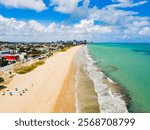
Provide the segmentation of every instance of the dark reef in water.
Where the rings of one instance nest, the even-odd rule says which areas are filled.
[[[131,112],[130,109],[131,104],[132,102],[132,98],[131,98],[128,90],[124,87],[122,87],[124,86],[120,84],[119,81],[116,80],[112,78],[110,79],[115,83],[110,83],[110,82],[109,80],[106,84],[110,87],[114,88],[115,89],[115,93],[117,93],[121,95],[123,100],[125,101],[126,105],[128,111]],[[104,72],[106,71],[100,71],[104,73],[105,77],[108,77],[109,79],[110,75],[111,74]]]
[[[107,68],[109,72],[117,71],[119,68],[113,65],[109,65]]]
[[[141,52],[147,54],[145,55],[150,55],[150,50],[132,50],[135,52]]]

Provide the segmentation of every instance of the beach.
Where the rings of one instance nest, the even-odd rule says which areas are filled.
[[[89,52],[88,46],[91,46],[89,45],[82,47],[76,57],[78,62],[76,81],[77,89],[77,109],[78,107],[77,111],[83,113],[94,113],[98,112],[105,113],[123,113],[128,112],[126,106],[126,102],[124,101],[122,93],[124,93],[124,91],[118,87],[115,83],[111,83],[112,81],[109,77],[109,81],[108,78],[103,72],[102,72],[100,67],[97,66],[97,63],[101,63],[99,59],[96,58],[96,61],[95,59]],[[101,51],[97,51],[98,55],[100,52]],[[95,52],[96,49],[92,51]],[[103,79],[106,78],[106,80]]]
[[[0,108],[0,112],[15,113],[15,112],[28,113],[39,113],[60,112],[76,112],[75,105],[75,82],[74,75],[75,73],[73,69],[72,62],[74,57],[77,52],[81,47],[82,46],[75,46],[77,47],[73,47],[67,51],[58,53],[51,57],[47,59],[44,65],[38,67],[34,70],[26,74],[20,75],[17,74],[9,84],[7,84],[7,88],[2,91],[6,91],[5,95],[0,94],[0,102],[1,106]],[[9,92],[12,92],[12,95],[9,94]],[[17,92],[16,90],[17,87]],[[24,92],[26,93],[21,93]]]

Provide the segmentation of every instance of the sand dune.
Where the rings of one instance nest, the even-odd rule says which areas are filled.
[[[11,97],[8,91],[4,96],[1,92],[0,97],[0,103],[1,107],[0,108],[0,112],[55,112],[57,106],[60,107],[64,104],[63,103],[59,103],[63,97],[62,91],[68,90],[68,87],[64,86],[65,85],[67,80],[66,75],[67,77],[70,72],[70,68],[72,65],[72,60],[74,56],[78,50],[81,46],[77,46],[67,50],[69,51],[59,53],[47,59],[45,64],[28,73],[23,75],[19,75],[15,76],[13,80],[7,85],[8,89],[14,94]],[[70,110],[66,111],[65,110],[61,110],[61,112],[71,112],[75,111],[75,105],[70,103],[69,105],[72,105]],[[25,90],[26,87],[27,91],[24,92],[22,96],[20,96],[19,91]],[[75,98],[76,97],[72,96],[69,102],[75,102]],[[14,89],[18,87],[18,91]],[[73,88],[72,91],[76,91]],[[59,111],[60,112],[58,107],[57,111]],[[71,86],[74,87],[74,85]]]

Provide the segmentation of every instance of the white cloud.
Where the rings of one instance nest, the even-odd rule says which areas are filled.
[[[27,24],[27,28],[28,26],[31,30],[38,31],[43,31],[45,28],[43,25],[34,20],[30,20]]]
[[[56,24],[54,21],[47,26],[39,22],[34,20],[26,21],[19,21],[13,18],[5,18],[2,16],[0,16],[0,35],[1,39],[14,41],[46,41],[67,40],[71,40],[75,39],[80,40],[84,40],[84,39],[92,41],[105,41],[132,40],[146,38],[150,40],[150,18],[146,17],[138,16],[138,12],[130,11],[126,11],[117,7],[125,7],[138,6],[144,3],[143,1],[137,3],[133,3],[133,1],[129,0],[115,0],[117,4],[106,6],[100,9],[95,6],[89,8],[90,0],[51,0],[51,5],[53,5],[55,10],[61,12],[70,14],[72,18],[81,18],[80,22],[73,24],[74,25]],[[83,2],[82,6],[78,7],[77,6],[80,1]]]
[[[131,40],[138,39],[142,36],[145,36],[140,34],[142,34],[146,31],[144,30],[142,29],[147,26],[149,27],[150,25],[150,19],[147,17],[142,17],[138,16],[138,12],[121,10],[121,8],[116,8],[119,7],[128,7],[139,6],[145,3],[146,3],[146,1],[136,2],[138,3],[133,3],[133,1],[129,0],[116,0],[116,2],[121,2],[118,4],[114,4],[106,6],[101,9],[97,8],[96,6],[91,8],[88,8],[88,4],[90,3],[87,2],[86,6],[77,7],[75,13],[74,11],[71,15],[74,17],[77,16],[81,18],[87,19],[91,19],[94,21],[99,21],[99,26],[97,27],[96,25],[92,28],[91,29],[89,24],[89,29],[86,31],[95,30],[100,30],[95,32],[99,33],[98,34],[94,40],[96,39],[104,39],[104,41],[109,39],[110,41],[115,40]],[[81,26],[85,24],[86,23],[82,21],[80,25]],[[85,32],[82,27],[82,32]],[[143,30],[142,32],[139,31]],[[84,0],[87,1],[89,0]],[[102,34],[100,33],[103,32]],[[106,36],[105,34],[106,31]],[[150,41],[150,36],[149,39]],[[99,34],[99,38],[98,37]]]
[[[34,10],[38,12],[45,10],[47,8],[44,2],[42,1],[44,0],[0,0],[0,4],[1,4],[7,7],[14,8],[18,8],[29,9]]]
[[[140,37],[146,37],[150,39],[150,22],[145,18],[139,18],[137,17],[136,21],[133,20],[132,22],[125,25],[105,25],[95,24],[95,23],[94,19],[85,19],[80,21],[80,22],[73,25],[55,24],[57,23],[53,22],[48,25],[47,26],[34,20],[26,21],[20,21],[13,18],[6,18],[2,16],[0,16],[0,34],[1,40],[18,41],[47,41],[68,40],[72,40],[76,39],[79,40],[83,40],[85,39],[91,41],[114,41],[119,39],[126,40],[136,39]]]
[[[130,3],[134,0],[112,0],[112,2],[116,2],[125,3]]]
[[[127,23],[124,27],[124,31],[123,29],[121,33],[126,35],[126,36],[125,38],[130,40],[133,39],[133,40],[140,39],[142,40],[147,39],[149,42],[150,40],[150,21],[146,18],[137,17],[137,18],[130,23]]]
[[[132,24],[132,26],[137,27],[147,26],[150,25],[150,22],[146,20],[142,20],[140,21],[134,21]]]
[[[98,9],[94,9],[90,11],[89,16],[90,20],[92,17],[93,19],[98,21],[102,21],[106,23],[111,25],[114,24],[121,24],[132,20],[133,19],[132,15],[138,14],[137,13],[129,11],[115,10],[117,9],[109,8],[104,8],[100,10]]]
[[[82,21],[78,24],[75,24],[74,27],[77,28],[88,28],[94,25],[94,21],[92,20],[80,20]]]
[[[21,39],[25,41],[48,41],[55,40],[53,41],[60,40],[71,40],[75,39],[82,40],[86,39],[88,40],[92,40],[95,35],[106,34],[108,34],[112,32],[112,27],[110,26],[106,26],[94,25],[94,20],[82,20],[78,23],[71,26],[72,25],[69,25],[57,24],[53,22],[46,26],[34,20],[26,21],[28,22],[23,21],[19,21],[13,18],[5,18],[2,16],[0,16],[0,35],[3,39],[4,40],[8,40],[17,41]]]
[[[82,35],[89,34],[85,36],[87,37],[85,38],[90,37],[90,39],[99,40],[105,40],[103,41],[110,39],[110,41],[115,40],[123,39],[123,40],[127,39],[129,40],[138,38],[140,34],[139,31],[147,25],[145,24],[149,24],[149,19],[146,17],[138,17],[138,12],[121,10],[123,9],[121,8],[131,8],[136,6],[140,6],[148,2],[146,1],[142,1],[134,3],[133,0],[112,0],[112,2],[118,2],[111,5],[106,6],[102,8],[101,9],[95,6],[94,7],[90,7],[90,0],[71,0],[73,1],[67,0],[52,0],[51,6],[52,5],[54,5],[55,12],[56,11],[65,13],[70,14],[72,19],[81,19],[80,23],[74,25],[76,34],[77,35],[82,33]],[[97,21],[102,23],[98,25],[94,25],[94,21]],[[78,2],[79,2],[82,1],[82,6],[81,4],[78,8]],[[81,20],[83,19],[89,19],[87,20]],[[71,4],[72,6],[69,5]],[[128,24],[130,23],[131,25]]]
[[[134,11],[125,11],[125,10],[121,10],[121,8],[126,8],[126,7],[134,7],[134,6],[140,6],[148,2],[147,1],[140,1],[141,2],[133,3],[133,1],[132,0],[113,0],[113,2],[120,2],[116,4],[108,5],[108,6],[106,6],[100,9],[98,7],[94,6],[94,7],[89,7],[89,4],[90,4],[90,0],[76,0],[76,4],[73,4],[74,6],[73,6],[74,8],[73,7],[71,11],[63,11],[63,9],[58,10],[61,12],[67,13],[71,15],[71,18],[75,18],[76,19],[77,18],[77,19],[80,18],[80,19],[92,19],[98,21],[104,22],[105,24],[112,25],[113,24],[114,25],[114,24],[121,24],[122,25],[131,22],[137,19],[137,17],[135,15],[138,15],[138,12],[134,12]],[[61,3],[61,1],[58,0],[51,0],[56,2],[55,4],[57,3],[58,6],[55,7],[60,7],[63,6],[62,8],[65,8],[66,10],[70,8],[67,8],[66,4],[67,5],[66,0],[62,0],[62,2],[63,4],[60,4]],[[79,7],[77,7],[77,3],[78,3],[77,1],[82,1],[83,3],[82,6]],[[65,1],[65,4],[63,3]],[[63,4],[65,5],[64,7]],[[68,6],[70,5],[68,4]],[[74,0],[71,0],[74,1]]]
[[[144,27],[143,29],[139,31],[139,34],[145,36],[150,36],[150,27]]]
[[[133,7],[140,6],[147,3],[147,1],[141,1],[136,3],[132,3],[134,2],[130,0],[116,0],[121,3],[113,4],[106,7],[109,8],[126,8],[129,7],[127,8],[131,7],[129,8]]]
[[[54,6],[54,10],[62,13],[72,13],[76,8],[79,2],[83,0],[51,0],[51,1],[50,5],[53,6]]]
[[[88,34],[92,36],[93,38],[94,35],[107,34],[111,33],[112,31],[112,27],[110,26],[106,26],[94,25],[94,20],[81,20],[80,23],[74,25],[74,29],[76,33]]]

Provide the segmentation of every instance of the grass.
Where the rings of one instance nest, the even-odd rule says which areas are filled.
[[[38,61],[34,63],[29,66],[21,66],[14,69],[15,72],[19,74],[25,74],[33,70],[39,66],[44,64],[46,62],[42,60],[40,61]]]
[[[69,47],[64,47],[63,49],[56,51],[59,52],[64,52],[68,50],[69,49],[71,48]]]
[[[66,47],[61,50],[63,52],[68,50],[69,48]]]

